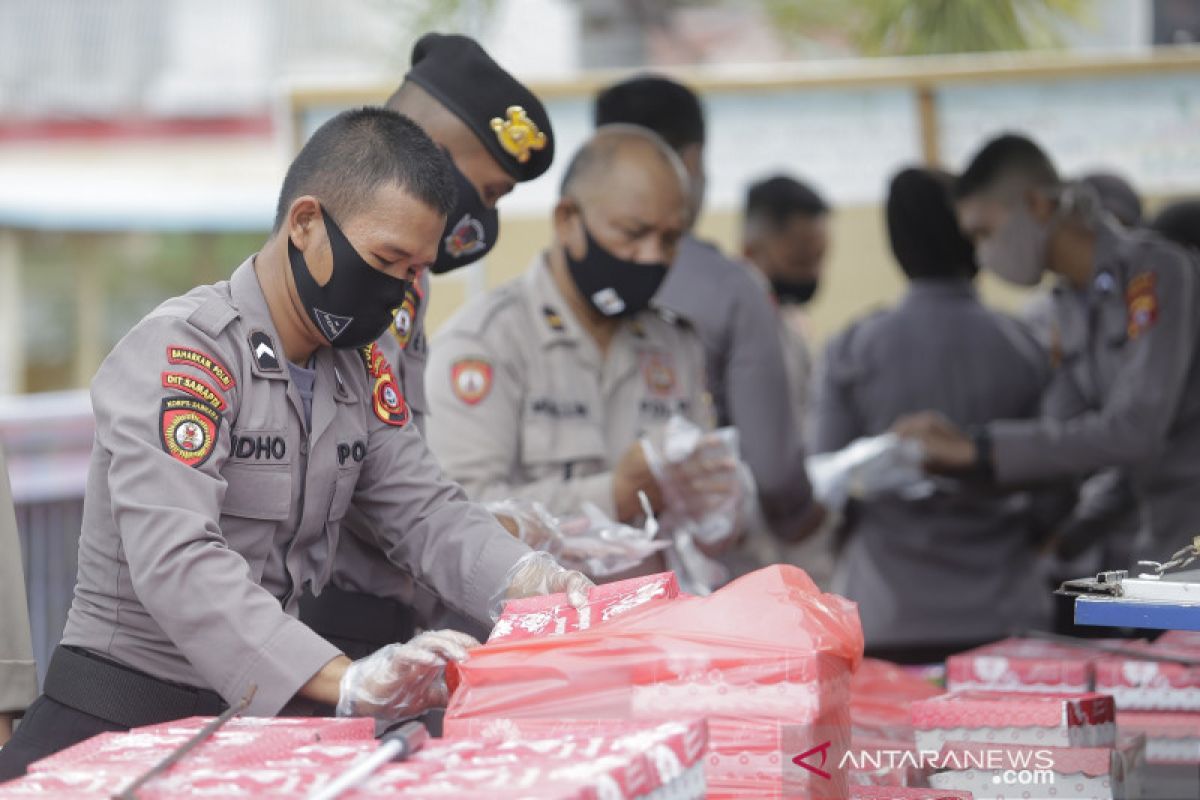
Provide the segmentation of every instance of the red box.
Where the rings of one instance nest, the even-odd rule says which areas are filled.
[[[850,790],[850,800],[974,800],[975,795],[970,792],[944,789],[900,787],[891,787],[860,785],[851,785]]]
[[[674,573],[666,572],[597,586],[589,590],[589,603],[580,610],[569,604],[565,594],[545,595],[508,601],[487,642],[511,641],[556,635],[585,630],[650,602],[678,598],[680,589]]]
[[[947,660],[947,687],[950,691],[976,689],[983,690],[1041,693],[1074,693],[1091,691],[1095,688],[1093,665],[1104,654],[1040,640],[1010,638],[951,656]]]
[[[1004,744],[972,743],[948,743],[939,755],[941,769],[930,776],[930,785],[936,788],[968,791],[981,798],[1008,800],[1035,797],[1087,798],[1097,800],[1121,800],[1140,796],[1141,779],[1145,758],[1145,739],[1140,736],[1122,736],[1117,747],[1067,748]]]
[[[1095,664],[1097,690],[1110,694],[1115,697],[1119,709],[1133,711],[1200,711],[1200,667],[1159,661],[1144,661],[1128,656],[1107,656]],[[1135,642],[1127,646],[1132,649],[1158,654],[1175,654],[1194,660],[1200,659],[1200,649],[1173,645],[1150,644]]]
[[[1118,711],[1117,721],[1121,734],[1143,734],[1146,738],[1146,761],[1150,764],[1200,764],[1200,713],[1178,712]]]
[[[1066,747],[1112,747],[1116,740],[1115,706],[1112,697],[1095,693],[1069,694],[1033,694],[1010,692],[960,691],[912,703],[911,712],[917,747],[920,751],[940,751],[946,742],[974,742]]]

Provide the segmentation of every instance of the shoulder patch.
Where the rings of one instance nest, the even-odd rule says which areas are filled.
[[[1131,279],[1126,290],[1127,322],[1127,335],[1132,340],[1136,340],[1152,328],[1158,319],[1158,304],[1155,273],[1144,272]]]
[[[221,413],[229,407],[226,400],[218,391],[201,379],[182,373],[170,371],[164,371],[161,376],[163,388],[178,390],[205,402]]]
[[[270,336],[261,330],[253,330],[249,335],[248,340],[251,353],[261,371],[281,372],[281,368],[274,342]]]
[[[417,326],[418,314],[423,298],[423,293],[417,283],[410,283],[403,302],[395,314],[393,324],[389,329],[401,348],[406,349],[411,341]]]
[[[410,410],[395,378],[390,365],[377,344],[373,343],[359,349],[359,353],[365,365],[368,375],[372,380],[372,407],[375,414],[385,424],[400,427],[406,425],[411,417]]]
[[[208,403],[189,398],[165,398],[161,401],[160,416],[160,441],[165,452],[187,466],[198,467],[207,460],[215,448],[220,428],[220,418],[218,412]]]
[[[645,383],[651,394],[659,397],[670,396],[674,393],[677,383],[674,365],[669,357],[657,352],[650,352],[643,356],[642,370]]]
[[[493,382],[493,369],[490,363],[482,359],[474,358],[457,360],[451,367],[451,386],[456,398],[469,405],[475,405],[483,401],[490,392]]]
[[[192,348],[174,345],[169,345],[166,352],[168,363],[175,365],[190,365],[208,374],[217,384],[223,390],[227,391],[236,386],[236,381],[224,364],[200,350]]]

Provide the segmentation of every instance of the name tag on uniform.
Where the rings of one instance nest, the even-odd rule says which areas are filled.
[[[238,461],[262,463],[289,463],[287,438],[279,431],[264,431],[240,430],[232,433],[229,459]]]
[[[539,415],[557,419],[570,419],[587,417],[589,413],[588,405],[580,401],[559,399],[542,397],[533,399],[530,405],[530,414]]]

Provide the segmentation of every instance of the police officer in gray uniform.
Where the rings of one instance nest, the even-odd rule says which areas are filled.
[[[551,166],[554,152],[554,137],[546,110],[536,96],[492,60],[479,44],[467,36],[429,33],[414,45],[410,71],[386,105],[416,122],[448,156],[454,173],[458,199],[440,238],[436,260],[409,289],[387,333],[377,341],[380,349],[396,369],[396,378],[418,429],[424,432],[428,408],[424,378],[428,349],[425,320],[430,299],[429,273],[444,274],[479,261],[494,247],[500,233],[497,202],[520,183],[538,178]],[[301,619],[350,655],[364,655],[389,642],[409,638],[417,627],[448,626],[483,634],[491,621],[446,614],[435,593],[364,544],[369,537],[344,537],[337,552],[329,584],[318,598],[308,593],[301,600]],[[346,526],[354,531],[369,530],[372,522],[355,508],[347,515]]]
[[[339,114],[316,132],[287,171],[272,237],[226,281],[168,301],[135,326],[103,363],[91,388],[97,431],[86,495],[76,591],[62,642],[49,668],[44,690],[0,758],[0,777],[18,775],[29,762],[96,733],[219,711],[245,697],[251,715],[275,715],[296,700],[335,706],[339,715],[406,716],[446,700],[440,670],[446,661],[464,658],[472,640],[461,634],[431,632],[353,662],[296,618],[299,594],[308,585],[318,592],[326,582],[351,503],[373,522],[371,544],[466,613],[484,617],[495,598],[564,590],[577,598],[591,583],[527,550],[440,472],[416,430],[388,359],[374,346],[413,279],[436,258],[437,243],[455,195],[452,172],[441,151],[410,121],[388,110],[367,108]]]
[[[657,512],[663,510],[661,489],[647,462],[638,438],[658,434],[671,416],[679,413],[702,427],[710,426],[705,398],[702,347],[691,328],[670,315],[665,319],[649,306],[669,267],[686,221],[686,178],[675,154],[654,134],[630,125],[602,129],[583,146],[568,169],[554,214],[555,241],[523,277],[462,308],[438,334],[427,377],[435,407],[429,422],[430,446],[447,471],[477,500],[517,497],[539,501],[556,514],[578,514],[587,501],[615,519],[631,523],[643,515],[638,493],[644,491]]]
[[[962,425],[983,424],[997,418],[1035,417],[1051,373],[1044,352],[1020,322],[984,308],[972,284],[977,270],[972,246],[959,232],[951,201],[949,175],[921,169],[907,169],[892,179],[886,205],[887,225],[893,253],[911,283],[900,305],[856,322],[829,343],[823,358],[814,414],[815,449],[824,452],[841,449],[859,437],[883,434],[904,414],[931,407]],[[1034,577],[1034,515],[1030,497],[964,484],[944,487],[919,500],[893,496],[855,503],[847,511],[844,546],[832,588],[858,603],[868,650],[888,657],[916,656],[927,662],[1018,628],[1046,625],[1049,599]]]
[[[1064,277],[1083,299],[1062,322],[1067,340],[1083,343],[1077,352],[1065,352],[1054,390],[1061,418],[995,422],[965,432],[938,414],[921,414],[898,423],[897,430],[924,443],[930,469],[983,475],[1002,485],[1084,475],[1108,467],[1126,468],[1142,506],[1142,525],[1133,548],[1134,559],[1162,560],[1195,536],[1200,500],[1200,377],[1197,361],[1200,326],[1200,266],[1193,255],[1156,236],[1122,230],[1099,213],[1094,193],[1061,181],[1051,161],[1037,145],[1022,136],[1004,135],[988,143],[974,158],[957,183],[957,213],[964,232],[978,244],[981,265],[1014,284],[1036,286],[1048,270]]]
[[[708,379],[718,425],[738,428],[742,455],[756,482],[760,506],[770,530],[781,540],[794,541],[815,531],[824,511],[814,502],[805,469],[801,422],[793,413],[783,353],[770,296],[745,266],[732,261],[690,233],[681,240],[676,262],[655,301],[691,322],[705,345]],[[653,130],[678,152],[691,177],[690,227],[696,223],[702,205],[705,182],[703,159],[705,123],[699,99],[690,89],[663,77],[649,76],[631,79],[603,90],[595,101],[595,124],[629,123]]]

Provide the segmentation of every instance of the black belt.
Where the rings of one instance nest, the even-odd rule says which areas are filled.
[[[44,681],[44,695],[62,704],[120,726],[131,728],[162,723],[192,716],[217,716],[229,706],[213,691],[164,681],[104,658],[85,649],[60,645],[55,650]]]
[[[373,650],[391,643],[404,642],[412,638],[415,630],[414,610],[397,601],[372,595],[352,592],[326,586],[318,598],[306,593],[301,597],[299,615],[302,621],[320,635],[330,641],[347,640],[369,644]]]

